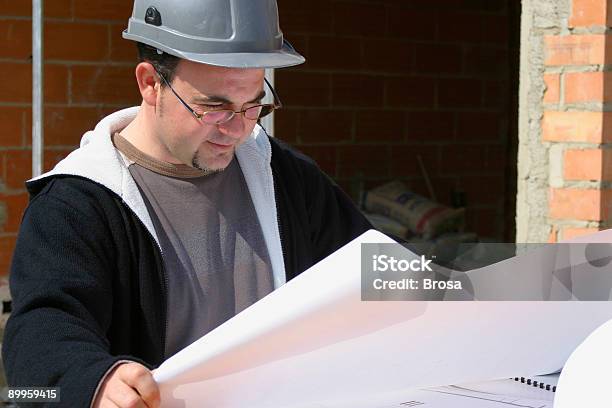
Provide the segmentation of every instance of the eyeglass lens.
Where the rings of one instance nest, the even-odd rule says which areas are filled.
[[[231,110],[215,110],[211,111],[208,111],[203,114],[202,119],[205,123],[214,124],[218,124],[223,123],[230,120],[234,115],[236,113]],[[244,110],[244,115],[247,119],[252,120],[256,120],[270,113],[273,109],[273,107],[269,105],[257,105]]]

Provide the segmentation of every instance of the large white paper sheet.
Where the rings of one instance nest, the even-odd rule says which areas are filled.
[[[572,408],[577,407],[600,408],[608,408],[612,406],[612,394],[610,386],[612,363],[612,321],[609,321],[593,332],[571,355],[561,373],[555,398],[555,408]]]
[[[444,386],[426,389],[405,391],[393,394],[374,396],[365,400],[361,399],[340,404],[317,404],[309,408],[405,408],[409,407],[426,408],[553,408],[552,397],[541,393],[535,397],[508,395],[501,393],[494,393],[474,391],[459,386]]]
[[[360,243],[387,243],[393,241],[376,231],[370,231],[357,239],[219,327],[165,362],[153,373],[161,388],[163,407],[248,407],[252,408],[352,406],[347,401],[372,401],[380,396],[403,392],[409,389],[511,377],[517,374],[528,375],[546,374],[560,369],[571,352],[595,328],[612,317],[612,309],[607,302],[361,302]]]

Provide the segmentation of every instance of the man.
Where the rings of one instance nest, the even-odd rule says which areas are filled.
[[[137,41],[141,60],[134,71],[142,99],[140,107],[119,111],[102,120],[93,130],[85,134],[79,148],[48,173],[26,183],[32,198],[22,223],[10,276],[14,309],[6,330],[2,352],[10,386],[60,386],[62,407],[158,407],[159,391],[149,370],[371,227],[340,189],[308,159],[267,134],[257,121],[281,104],[272,86],[265,87],[264,70],[299,64],[305,60],[284,41],[278,25],[276,0],[201,0],[197,1],[157,0],[155,8],[141,0],[136,0],[125,38]],[[267,91],[274,96],[274,104],[261,103]]]

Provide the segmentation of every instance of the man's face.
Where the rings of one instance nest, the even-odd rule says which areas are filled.
[[[257,121],[247,119],[241,114],[236,114],[230,121],[217,125],[206,124],[195,118],[180,102],[168,87],[164,87],[160,93],[156,110],[156,133],[159,140],[169,154],[170,161],[183,163],[200,169],[220,171],[227,167],[235,154],[235,149],[247,140]],[[199,114],[216,109],[231,109],[235,111],[260,103],[264,94],[263,89],[264,69],[242,69],[215,67],[184,60],[179,63],[171,86],[184,101]]]

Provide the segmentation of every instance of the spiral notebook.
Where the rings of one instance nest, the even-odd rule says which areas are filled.
[[[547,391],[556,392],[557,385],[559,378],[559,373],[555,374],[529,377],[515,377],[513,380],[522,384]]]
[[[527,398],[531,399],[553,401],[559,377],[559,373],[549,375],[522,377],[516,377],[509,379],[457,385],[456,388],[487,394],[517,398]]]
[[[351,404],[351,407],[362,408],[403,408],[407,407],[432,408],[553,408],[556,384],[560,375],[553,375],[509,378],[505,379],[465,384],[453,385],[407,391],[393,398],[383,399],[370,399],[362,404]],[[317,405],[318,408],[335,408],[337,406]]]

